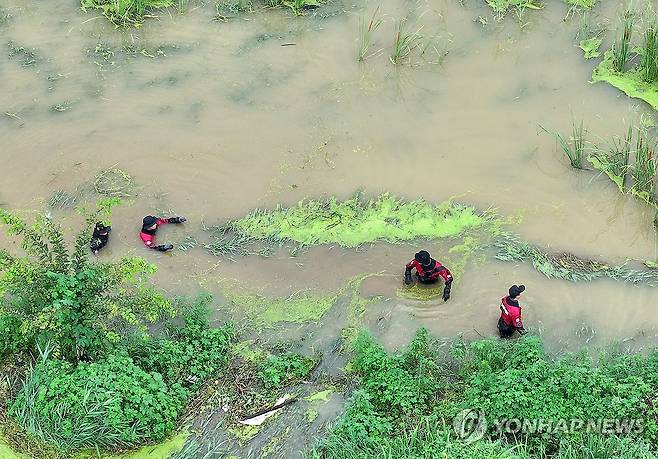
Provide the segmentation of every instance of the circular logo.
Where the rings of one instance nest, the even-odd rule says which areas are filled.
[[[483,410],[475,409],[464,409],[454,418],[453,423],[454,430],[458,438],[466,443],[470,443],[482,439],[486,432],[487,428],[487,421]]]

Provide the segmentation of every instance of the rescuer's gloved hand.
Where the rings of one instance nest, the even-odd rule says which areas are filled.
[[[527,331],[523,328],[521,328],[517,329],[517,330],[522,337],[524,335],[527,334]]]
[[[408,270],[406,271],[405,272],[405,280],[404,278],[405,284],[407,284],[408,285],[412,283],[412,279],[411,272],[412,271]]]
[[[162,245],[158,245],[153,247],[153,249],[162,252],[166,252],[171,250],[175,247],[171,244],[164,244]]]
[[[444,301],[447,301],[450,297],[451,286],[452,282],[449,282],[445,285],[442,297]]]
[[[185,217],[171,217],[167,219],[168,223],[173,223],[177,224],[179,223],[183,223],[187,220],[186,219]]]

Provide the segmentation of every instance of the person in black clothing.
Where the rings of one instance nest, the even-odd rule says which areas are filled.
[[[101,222],[97,222],[95,225],[92,236],[90,242],[90,249],[94,254],[98,254],[99,251],[106,246],[109,240],[109,233],[111,230],[111,226],[106,226]]]

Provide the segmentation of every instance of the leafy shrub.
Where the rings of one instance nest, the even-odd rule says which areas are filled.
[[[191,310],[186,311],[183,318],[184,324],[180,326],[169,324],[167,328],[168,337],[142,340],[130,347],[130,352],[138,365],[159,372],[167,383],[179,382],[185,386],[191,386],[201,383],[210,377],[215,376],[226,367],[230,353],[230,348],[235,338],[235,330],[231,324],[226,324],[220,328],[211,328],[207,318],[208,314],[207,307],[212,299],[211,295],[201,295],[195,300]],[[178,306],[185,307],[184,303]]]
[[[654,395],[658,389],[658,351],[647,357],[610,351],[598,355],[596,361],[585,351],[555,359],[548,356],[540,339],[530,335],[514,341],[486,339],[467,344],[456,343],[449,356],[440,356],[431,346],[426,331],[421,329],[405,352],[390,355],[366,333],[360,334],[355,346],[355,355],[350,365],[359,378],[359,384],[343,416],[311,454],[311,458],[455,458],[580,459],[585,457],[619,459],[656,458],[656,435],[658,431],[658,411],[654,406]],[[491,427],[497,419],[608,419],[643,420],[644,433],[630,433],[622,437],[589,432],[545,433],[511,436],[501,435],[492,428],[483,440],[468,444],[455,437],[452,424],[455,415],[465,409],[483,409]],[[436,365],[440,358],[445,359],[445,367]]]
[[[20,218],[0,209],[0,221],[7,225],[9,234],[22,237],[22,247],[27,255],[20,257],[12,255],[4,249],[0,249],[0,315],[3,327],[9,327],[9,339],[15,343],[9,351],[34,351],[39,343],[50,342],[55,345],[53,355],[74,362],[78,360],[99,358],[112,347],[129,328],[146,335],[146,323],[154,321],[160,317],[173,314],[170,302],[161,294],[145,282],[156,268],[139,258],[128,258],[116,263],[93,263],[88,260],[88,245],[92,227],[99,214],[89,215],[86,228],[78,234],[72,251],[67,247],[61,227],[45,216],[39,217],[34,225],[29,226]]]
[[[280,387],[284,384],[293,381],[302,379],[308,375],[315,365],[314,359],[295,353],[285,353],[277,355],[273,354],[268,356],[260,366],[259,376],[266,387],[271,388]]]
[[[95,363],[81,363],[76,366],[60,360],[43,360],[31,371],[17,397],[10,406],[10,413],[27,432],[47,443],[56,445],[64,453],[85,448],[113,449],[133,446],[146,441],[158,441],[163,439],[173,430],[177,418],[185,404],[185,393],[179,385],[166,386],[159,373],[145,371],[134,364],[131,358],[124,354],[109,355],[106,361]]]

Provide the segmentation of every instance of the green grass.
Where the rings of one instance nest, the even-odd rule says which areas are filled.
[[[187,2],[178,0],[81,0],[81,8],[85,11],[88,9],[97,9],[114,24],[124,26],[142,23],[147,15],[152,14],[159,9],[175,6],[180,6],[187,7]]]
[[[365,17],[359,17],[359,38],[358,61],[363,62],[370,55],[369,51],[373,41],[373,33],[379,28],[383,22],[383,19],[377,15],[379,15],[379,5],[373,13],[373,15],[368,22]]]
[[[498,18],[502,18],[510,9],[515,8],[520,10],[529,9],[540,9],[544,7],[541,4],[535,0],[486,0],[486,3],[491,7]]]
[[[491,338],[466,344],[458,341],[446,352],[421,328],[405,350],[389,353],[366,332],[360,334],[354,346],[354,356],[347,368],[356,386],[345,413],[309,455],[312,459],[401,458],[433,458],[602,459],[655,458],[656,412],[651,400],[658,385],[658,355],[655,351],[647,357],[640,355],[627,355],[612,351],[570,354],[554,357],[546,354],[541,339],[530,335],[510,342]],[[495,428],[496,421],[510,418],[554,420],[561,419],[640,419],[645,427],[643,431],[617,436],[584,431],[529,433],[518,435],[499,434]],[[481,409],[489,423],[482,439],[471,442],[458,440],[453,429],[453,418],[464,409]]]
[[[407,30],[407,19],[402,19],[398,22],[392,50],[390,57],[390,62],[396,65],[408,62],[413,51],[421,48],[423,37],[420,33],[422,29],[422,26],[414,31]]]
[[[626,11],[623,17],[623,30],[621,34],[614,43],[613,48],[613,68],[618,72],[624,72],[628,61],[633,30],[635,22],[635,17],[630,11]]]
[[[578,169],[583,169],[586,156],[585,151],[586,140],[585,140],[587,132],[583,125],[583,122],[577,123],[574,121],[572,124],[572,134],[567,140],[560,134],[556,132],[552,132],[542,127],[543,130],[548,133],[552,133],[555,137],[557,142],[565,155],[569,160],[571,167]]]
[[[357,247],[363,244],[379,241],[385,241],[393,243],[423,238],[443,238],[457,236],[467,231],[486,227],[493,223],[492,218],[477,212],[474,208],[449,201],[434,205],[422,200],[412,201],[403,201],[389,194],[384,194],[372,199],[364,200],[358,196],[344,201],[339,201],[334,198],[303,201],[296,206],[287,208],[280,207],[273,210],[256,210],[243,219],[230,221],[226,226],[227,231],[258,241],[265,241],[276,244],[290,242],[306,246],[334,244],[344,247]]]
[[[650,83],[658,81],[658,30],[655,23],[648,27],[645,33],[645,44],[642,56],[642,60],[640,66],[641,70],[640,71],[645,82]]]
[[[651,204],[656,202],[656,163],[655,154],[656,142],[651,140],[646,136],[638,135],[637,145],[635,151],[635,162],[632,168],[632,175],[634,182],[631,192],[646,202]]]
[[[588,159],[594,168],[605,174],[609,178],[616,184],[620,192],[626,192],[627,174],[629,170],[629,164],[633,135],[633,127],[630,125],[626,135],[623,139],[617,138],[613,138],[611,146],[609,150],[596,150]]]
[[[585,9],[591,9],[596,5],[597,1],[598,0],[563,0],[568,4],[577,7]]]

